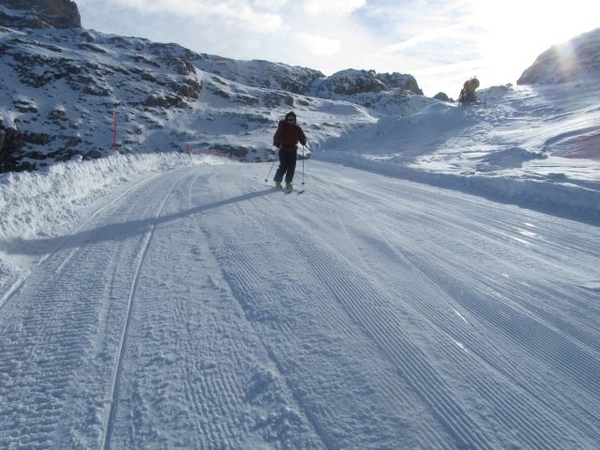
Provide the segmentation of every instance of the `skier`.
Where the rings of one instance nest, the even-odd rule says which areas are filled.
[[[280,165],[274,176],[274,180],[277,188],[282,188],[282,182],[285,173],[286,190],[290,191],[294,190],[292,185],[296,164],[298,143],[306,145],[306,137],[301,127],[296,124],[296,114],[291,110],[279,123],[273,139],[273,145],[279,148],[279,157]]]

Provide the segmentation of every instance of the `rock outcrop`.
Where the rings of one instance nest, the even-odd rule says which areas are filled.
[[[581,35],[564,44],[554,46],[542,53],[529,68],[525,70],[517,81],[517,85],[538,84],[558,84],[571,81],[578,77],[584,77],[588,75],[596,75],[600,70],[600,28]]]
[[[326,79],[322,84],[319,90],[319,94],[326,92],[336,95],[350,96],[359,94],[372,93],[376,93],[393,89],[400,89],[408,91],[421,96],[423,93],[413,76],[397,73],[378,73],[373,70],[362,70],[348,69],[336,73]]]
[[[60,29],[81,28],[81,18],[76,3],[70,0],[0,0],[0,26],[12,28],[55,28]]]

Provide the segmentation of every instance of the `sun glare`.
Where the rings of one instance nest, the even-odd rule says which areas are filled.
[[[515,80],[521,72],[533,63],[537,56],[552,46],[562,43],[598,26],[600,22],[592,11],[588,0],[571,0],[567,7],[559,3],[525,0],[506,0],[502,2],[490,1],[476,1],[473,7],[474,13],[471,18],[473,25],[480,27],[479,50],[484,59],[494,68],[494,75],[500,79]]]

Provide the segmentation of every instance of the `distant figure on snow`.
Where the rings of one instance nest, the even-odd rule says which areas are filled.
[[[480,83],[478,79],[475,77],[466,81],[465,81],[462,89],[460,93],[458,103],[463,106],[477,104],[478,102],[475,92],[475,90],[479,87]]]
[[[273,139],[273,145],[279,148],[279,157],[280,165],[274,176],[274,180],[277,188],[282,188],[282,181],[285,174],[286,189],[289,191],[293,190],[292,183],[296,165],[298,142],[305,146],[307,140],[302,128],[296,122],[296,114],[292,111],[286,114],[285,119],[280,121]]]

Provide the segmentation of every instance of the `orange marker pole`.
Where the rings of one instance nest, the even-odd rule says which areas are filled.
[[[112,146],[113,150],[116,150],[117,146],[117,131],[118,115],[116,109],[113,114],[113,141]]]

